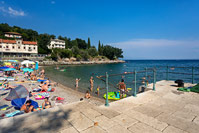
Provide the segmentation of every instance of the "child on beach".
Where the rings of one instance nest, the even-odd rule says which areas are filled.
[[[99,91],[100,87],[98,85],[97,90],[97,94],[99,97]]]
[[[78,84],[81,79],[76,78],[76,85],[75,83],[76,90],[78,88]]]
[[[89,91],[87,89],[85,96],[86,99],[90,99],[91,97]]]

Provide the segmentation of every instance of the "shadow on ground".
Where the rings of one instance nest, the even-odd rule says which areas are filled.
[[[45,109],[47,110],[39,111],[22,115],[10,118],[3,119],[0,123],[3,123],[3,128],[1,124],[0,127],[0,133],[18,133],[25,132],[29,133],[44,132],[52,132],[59,131],[63,129],[65,129],[71,126],[71,125],[67,120],[71,111],[72,110],[68,110],[64,111],[60,109],[56,110],[52,109]]]

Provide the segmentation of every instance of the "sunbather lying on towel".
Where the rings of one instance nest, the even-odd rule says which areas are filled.
[[[31,100],[27,100],[25,104],[23,105],[22,106],[20,110],[21,111],[25,111],[23,112],[27,113],[35,111],[38,111],[33,107],[35,106],[31,105]]]

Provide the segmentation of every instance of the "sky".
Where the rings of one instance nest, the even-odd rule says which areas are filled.
[[[0,0],[0,23],[7,23],[12,26],[14,25],[35,30],[41,33],[47,33],[59,36],[59,35],[68,37],[72,39],[81,38],[87,40],[89,36],[91,40],[91,44],[97,46],[99,39],[103,44],[107,44],[116,47],[122,48],[124,52],[124,59],[199,59],[199,0]]]

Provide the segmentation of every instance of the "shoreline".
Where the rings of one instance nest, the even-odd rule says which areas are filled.
[[[99,106],[100,105],[104,104],[105,102],[105,100],[101,98],[96,97],[92,95],[91,94],[91,98],[89,99],[85,99],[84,97],[85,95],[86,94],[77,90],[75,90],[69,87],[58,82],[56,83],[58,83],[58,87],[67,91],[68,91],[74,95],[78,97],[79,97],[79,101],[81,97],[82,98],[88,102]],[[53,82],[57,82],[56,81],[49,79]],[[72,103],[71,101],[70,103]]]
[[[39,62],[39,66],[46,66],[61,65],[79,65],[94,64],[114,64],[121,63],[125,63],[125,61],[121,60],[111,60],[107,61],[75,61],[71,62],[61,61],[57,62],[53,61],[45,61]]]

